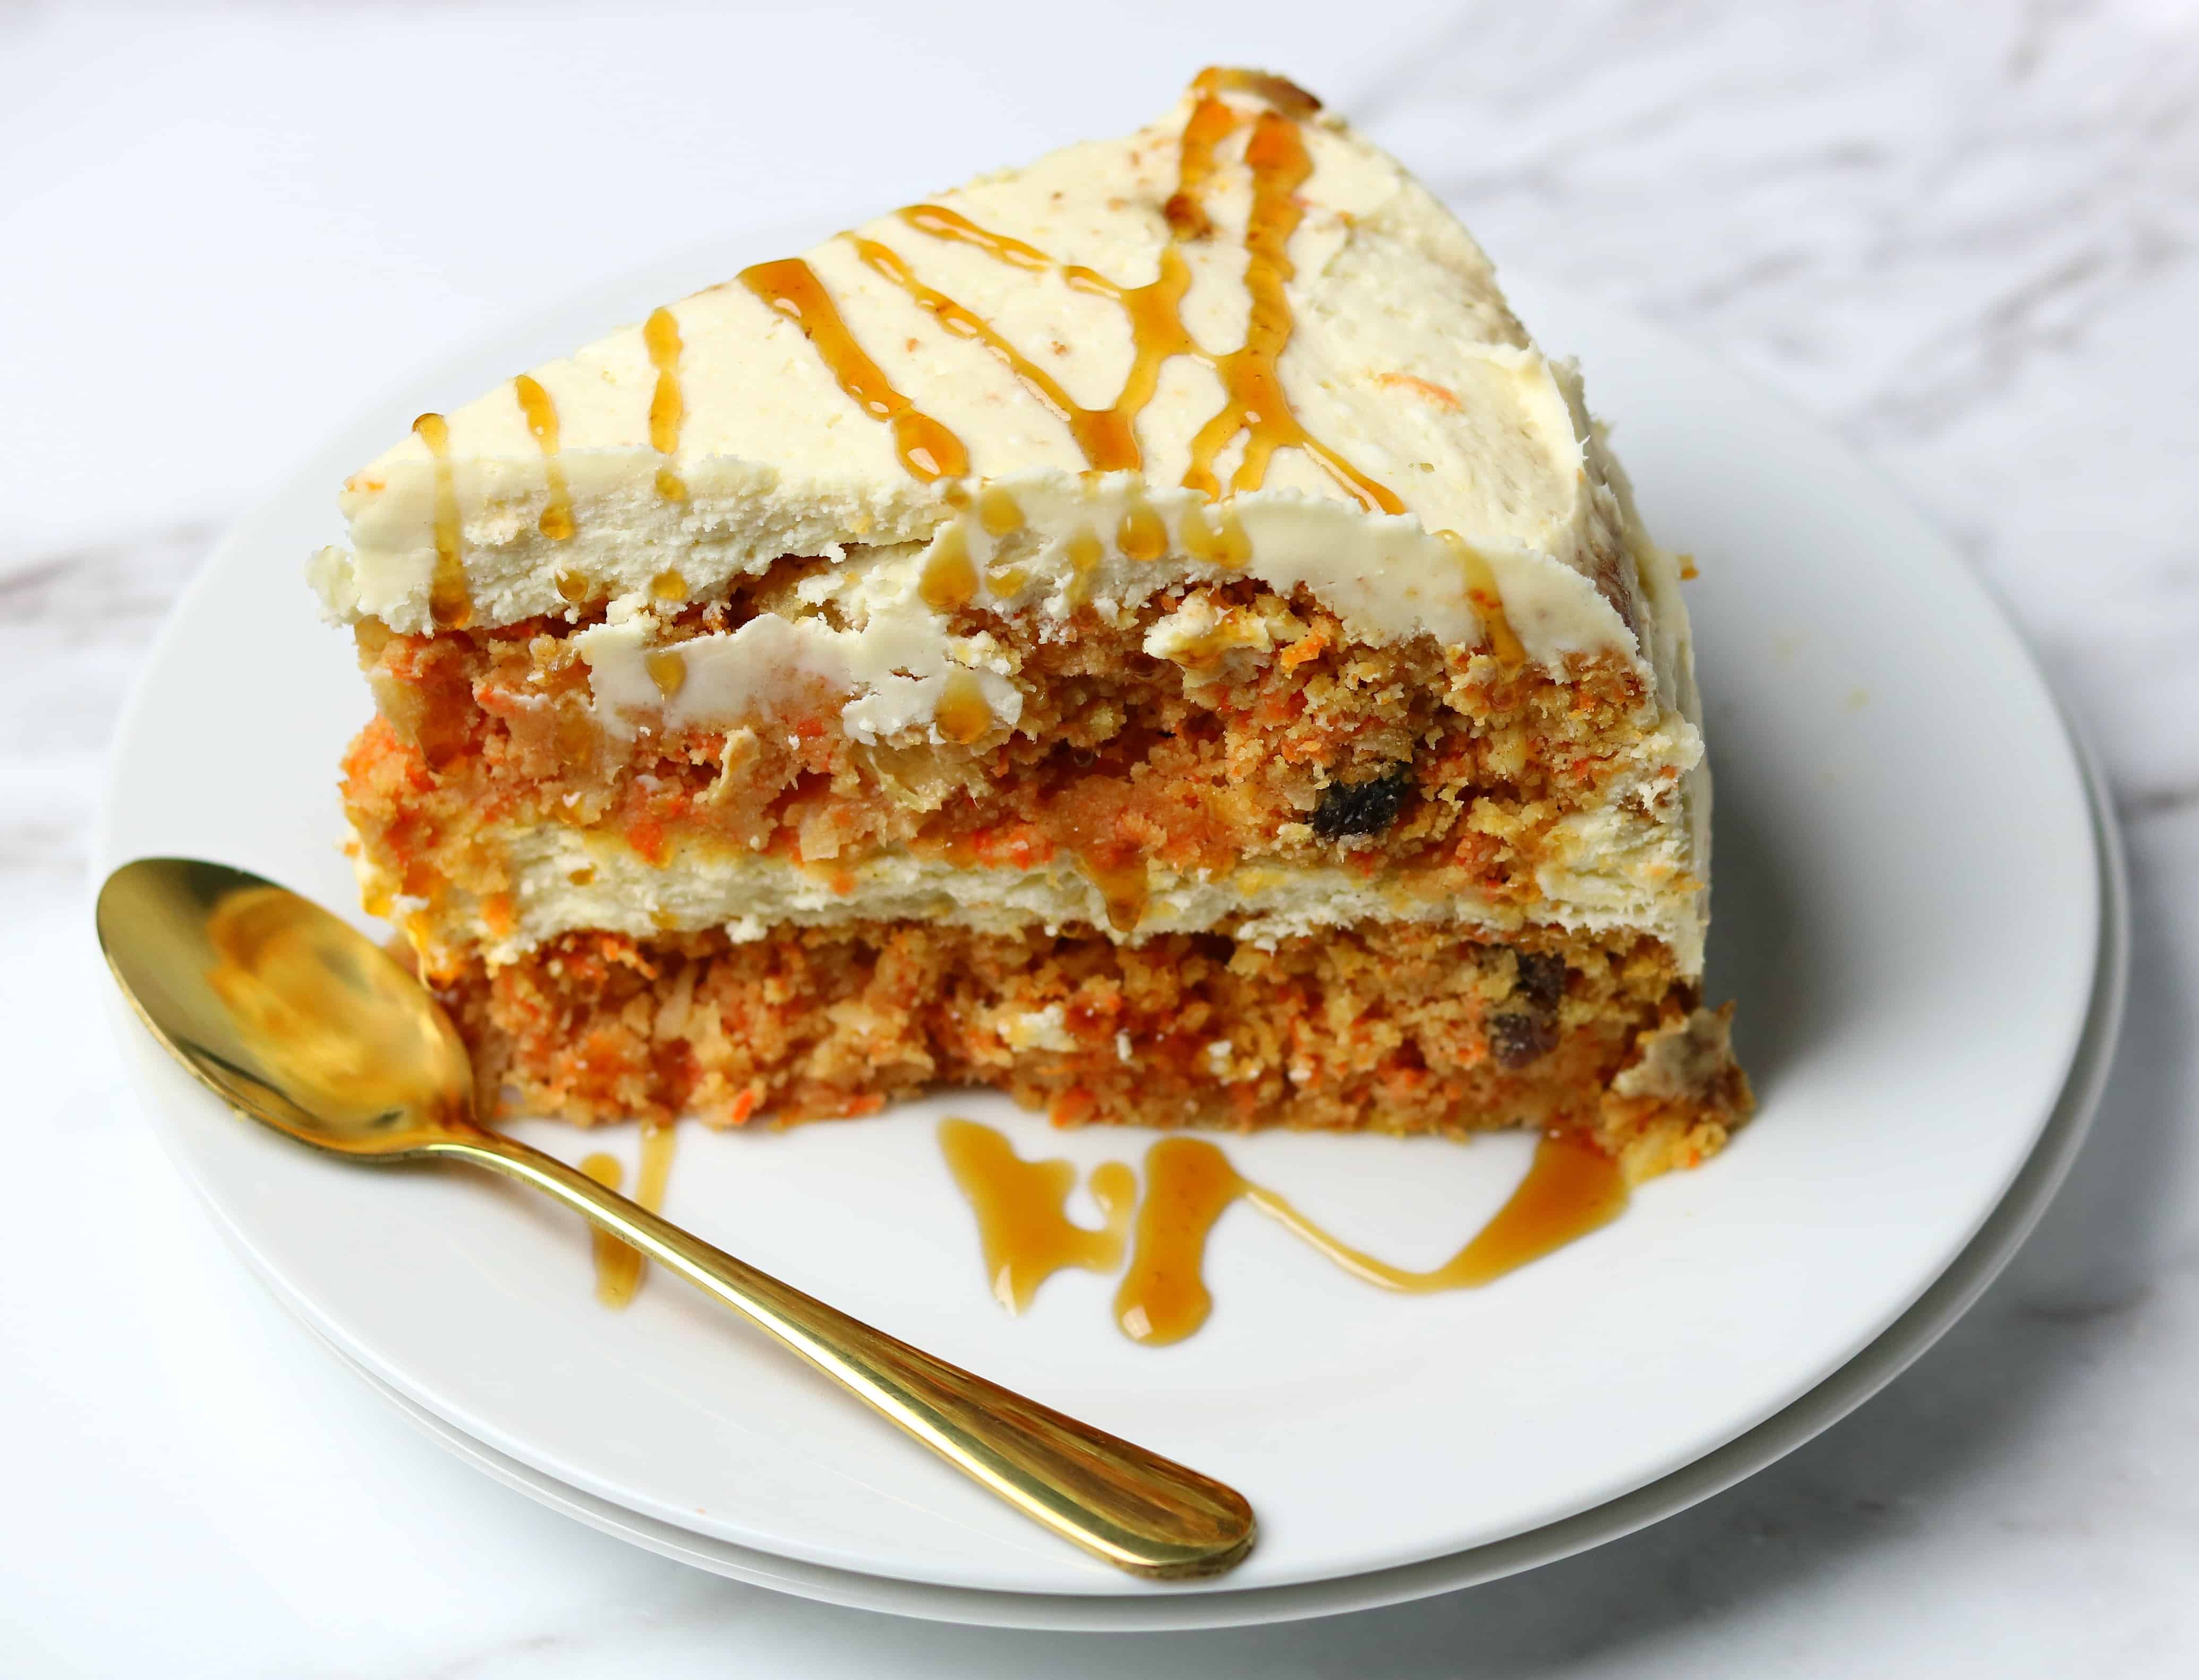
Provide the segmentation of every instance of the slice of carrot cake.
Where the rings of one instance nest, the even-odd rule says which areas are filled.
[[[1208,70],[1158,124],[944,193],[705,290],[415,429],[344,488],[352,540],[310,567],[329,614],[352,627],[378,709],[346,759],[343,794],[369,906],[398,919],[472,1047],[490,1107],[575,1118],[851,1115],[936,1084],[995,1085],[1061,1120],[1450,1131],[1520,1123],[1589,1133],[1639,1177],[1712,1151],[1749,1106],[1721,1012],[1701,1003],[1710,799],[1677,563],[1646,538],[1572,369],[1534,347],[1461,225],[1397,164],[1278,77]]]

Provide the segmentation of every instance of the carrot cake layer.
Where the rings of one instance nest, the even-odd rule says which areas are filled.
[[[776,930],[744,944],[717,932],[636,939],[606,934],[568,934],[507,965],[471,965],[442,990],[475,1051],[484,1100],[577,1121],[693,1114],[718,1123],[850,1117],[940,1084],[995,1086],[1062,1123],[1295,1127],[1450,1134],[1517,1124],[1589,1136],[1638,1178],[1703,1159],[1748,1112],[1747,1087],[1730,1059],[1726,1013],[1701,1007],[1658,942],[1537,934],[1504,943],[1425,926],[1371,926],[1258,948],[1216,935],[1168,935],[1131,946],[1092,932],[995,934],[904,921]]]

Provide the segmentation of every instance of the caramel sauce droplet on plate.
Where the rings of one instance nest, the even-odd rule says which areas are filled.
[[[1093,1171],[1088,1184],[1106,1223],[1098,1231],[1077,1225],[1068,1218],[1065,1205],[1078,1178],[1076,1168],[1066,1160],[1024,1161],[1006,1136],[994,1129],[962,1118],[947,1118],[938,1127],[938,1142],[949,1170],[976,1215],[987,1280],[996,1299],[1012,1312],[1023,1312],[1047,1278],[1068,1267],[1110,1272],[1121,1263],[1135,1187],[1134,1175],[1122,1163],[1105,1163]]]
[[[1219,1147],[1202,1139],[1170,1136],[1151,1146],[1146,1160],[1144,1199],[1136,1216],[1132,1257],[1113,1303],[1117,1324],[1132,1340],[1160,1346],[1181,1340],[1201,1327],[1211,1312],[1212,1298],[1204,1281],[1203,1267],[1208,1237],[1222,1214],[1247,1187]]]
[[[1540,1139],[1530,1170],[1497,1214],[1449,1263],[1411,1288],[1478,1287],[1605,1226],[1624,1211],[1630,1201],[1630,1188],[1618,1164],[1584,1139],[1552,1133]]]
[[[1152,1144],[1145,1160],[1145,1198],[1136,1211],[1129,1264],[1113,1301],[1118,1327],[1140,1344],[1160,1346],[1184,1339],[1204,1323],[1214,1304],[1202,1273],[1210,1234],[1228,1206],[1243,1199],[1354,1277],[1395,1293],[1420,1294],[1479,1287],[1601,1228],[1624,1210],[1629,1199],[1628,1182],[1618,1164],[1584,1137],[1549,1133],[1538,1140],[1530,1168],[1497,1212],[1443,1266],[1416,1272],[1376,1259],[1328,1233],[1273,1191],[1242,1177],[1220,1147],[1201,1137],[1170,1136]],[[1068,1264],[1109,1270],[1119,1261],[1136,1179],[1121,1163],[1095,1168],[1088,1184],[1107,1222],[1098,1233],[1068,1222],[1064,1207],[1076,1174],[1066,1161],[1024,1162],[1000,1133],[965,1119],[943,1122],[938,1139],[951,1170],[977,1215],[989,1283],[1002,1304],[1020,1311],[1046,1277]]]
[[[1276,1193],[1240,1177],[1219,1148],[1204,1140],[1173,1136],[1152,1145],[1146,1163],[1146,1198],[1139,1212],[1130,1264],[1115,1299],[1118,1325],[1134,1339],[1155,1345],[1179,1340],[1200,1327],[1212,1308],[1202,1271],[1208,1236],[1223,1210],[1241,1197],[1352,1275],[1395,1293],[1423,1294],[1481,1286],[1601,1228],[1623,1211],[1630,1199],[1626,1181],[1618,1164],[1585,1140],[1553,1133],[1539,1140],[1529,1170],[1498,1212],[1444,1265],[1426,1271],[1409,1270],[1377,1259],[1332,1235]]]
[[[630,1301],[637,1286],[644,1260],[639,1252],[608,1232],[593,1228],[592,1237],[598,1300],[613,1310],[623,1309]],[[621,1163],[612,1155],[600,1152],[589,1154],[580,1164],[580,1170],[604,1187],[616,1192],[622,1187],[624,1173]]]
[[[592,1234],[598,1301],[616,1310],[628,1306],[639,1286],[646,1265],[643,1256],[627,1244],[605,1232],[598,1229]],[[669,1125],[649,1125],[643,1129],[639,1177],[633,1200],[653,1213],[662,1210],[676,1140],[674,1129]],[[591,1153],[580,1163],[580,1170],[614,1192],[621,1187],[624,1172],[618,1160],[605,1152]]]
[[[596,1232],[596,1299],[614,1310],[628,1305],[647,1266],[640,1252],[606,1232]],[[653,1215],[664,1206],[664,1186],[673,1169],[673,1146],[678,1140],[670,1125],[642,1127],[642,1173],[633,1187],[633,1199]],[[612,1154],[591,1154],[580,1163],[580,1171],[608,1190],[615,1190],[627,1175]]]
[[[1623,1211],[1629,1201],[1629,1187],[1619,1165],[1585,1140],[1554,1132],[1539,1140],[1530,1170],[1497,1213],[1445,1264],[1427,1271],[1410,1271],[1376,1259],[1330,1235],[1274,1192],[1248,1184],[1245,1193],[1256,1206],[1353,1275],[1397,1293],[1426,1293],[1480,1286],[1601,1228]]]

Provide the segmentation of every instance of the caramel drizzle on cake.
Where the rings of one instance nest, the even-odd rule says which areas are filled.
[[[1456,532],[1446,528],[1435,534],[1460,556],[1467,597],[1482,621],[1490,652],[1506,668],[1517,669],[1526,662],[1525,649],[1508,616],[1492,567],[1488,557],[1466,542]]]
[[[953,335],[980,342],[993,353],[1052,413],[1068,425],[1088,458],[1098,464],[1089,435],[1094,423],[1107,417],[1105,411],[1088,411],[1077,405],[1050,375],[1030,361],[986,320],[948,296],[921,283],[896,253],[874,240],[851,236],[857,254],[866,265],[900,288]]]
[[[644,329],[644,343],[657,376],[648,413],[651,447],[668,460],[677,451],[685,419],[685,400],[680,380],[680,363],[684,346],[676,320],[668,308],[658,307],[649,317]],[[658,469],[655,483],[661,499],[674,501],[685,501],[688,493],[684,482],[668,465]]]
[[[1181,141],[1176,184],[1164,207],[1169,234],[1152,281],[1129,287],[934,203],[914,204],[897,213],[906,225],[934,238],[964,244],[1033,277],[1055,272],[1074,290],[1106,299],[1121,309],[1132,333],[1133,360],[1112,404],[1088,409],[983,316],[921,280],[900,254],[874,238],[849,235],[858,257],[956,335],[983,345],[1070,432],[1092,472],[1140,471],[1146,464],[1136,428],[1170,359],[1187,356],[1215,372],[1227,394],[1223,405],[1195,434],[1183,485],[1214,502],[1261,487],[1277,450],[1300,449],[1370,511],[1403,514],[1402,499],[1311,434],[1295,416],[1278,368],[1295,327],[1286,288],[1295,274],[1286,248],[1304,215],[1297,193],[1314,171],[1300,129],[1320,102],[1282,79],[1255,71],[1207,68],[1192,84],[1198,97]],[[770,309],[796,324],[851,402],[891,429],[901,464],[919,481],[954,483],[970,472],[969,450],[955,432],[896,388],[857,341],[818,275],[799,257],[751,265],[738,279]],[[1203,200],[1219,165],[1218,149],[1247,119],[1221,95],[1249,94],[1268,107],[1252,118],[1244,159],[1253,179],[1244,279],[1251,305],[1245,343],[1233,352],[1210,353],[1190,335],[1181,310],[1193,277],[1181,247],[1215,234]],[[648,317],[642,336],[656,378],[648,413],[650,446],[668,462],[656,472],[656,491],[665,500],[686,500],[688,487],[672,465],[686,416],[680,374],[683,340],[671,310],[659,307]],[[437,573],[430,604],[438,625],[457,628],[469,619],[444,421],[431,414],[415,424],[437,459]],[[555,540],[573,535],[573,509],[559,463],[556,405],[539,382],[522,375],[513,383],[528,427],[544,452],[551,495],[540,528]],[[1250,557],[1242,531],[1228,514],[1185,534],[1197,557],[1236,567]],[[1146,558],[1159,519],[1125,522],[1122,547]],[[1245,451],[1225,489],[1216,470],[1222,452],[1242,436]]]
[[[1247,440],[1227,494],[1260,488],[1274,452],[1286,447],[1302,449],[1369,510],[1400,515],[1405,508],[1398,496],[1312,435],[1294,415],[1277,366],[1295,326],[1286,289],[1294,272],[1286,248],[1304,214],[1296,193],[1313,172],[1299,126],[1319,102],[1281,79],[1250,72],[1208,70],[1193,84],[1199,96],[1181,142],[1177,185],[1164,210],[1171,234],[1154,282],[1127,289],[1082,266],[1063,265],[1026,242],[982,227],[942,206],[920,204],[899,213],[911,226],[936,237],[963,242],[1024,272],[1059,271],[1073,288],[1111,300],[1123,308],[1133,333],[1133,365],[1116,402],[1105,410],[1079,409],[1063,395],[1040,394],[1069,424],[1090,466],[1096,470],[1136,470],[1143,464],[1134,423],[1155,391],[1161,366],[1174,355],[1187,355],[1214,370],[1223,384],[1228,400],[1196,435],[1184,485],[1216,501],[1226,495],[1214,469],[1221,452],[1240,435]],[[1223,90],[1252,92],[1272,106],[1256,118],[1245,156],[1252,176],[1253,200],[1247,224],[1245,283],[1253,305],[1244,345],[1217,356],[1200,347],[1182,323],[1180,306],[1191,277],[1178,245],[1213,233],[1200,198],[1216,167],[1216,149],[1242,119],[1219,95]],[[1007,354],[1017,354],[988,326],[977,323]],[[970,323],[978,318],[954,305]]]
[[[1212,230],[1200,197],[1214,171],[1216,149],[1236,126],[1236,114],[1216,95],[1226,90],[1250,94],[1294,121],[1311,116],[1321,109],[1321,101],[1282,77],[1246,69],[1209,67],[1194,79],[1191,89],[1201,97],[1187,121],[1181,145],[1177,189],[1164,206],[1164,217],[1177,239],[1202,239]]]
[[[1209,73],[1204,73],[1193,88],[1203,95],[1187,121],[1181,145],[1177,189],[1164,203],[1164,214],[1174,236],[1180,240],[1204,239],[1213,229],[1202,201],[1202,194],[1215,169],[1216,149],[1236,127],[1236,114],[1204,84]]]
[[[1286,287],[1295,273],[1286,248],[1304,214],[1297,192],[1314,171],[1299,126],[1319,102],[1281,79],[1247,71],[1207,69],[1193,83],[1199,97],[1181,139],[1177,183],[1164,212],[1171,233],[1152,282],[1130,288],[933,203],[907,207],[898,215],[918,232],[970,246],[1026,274],[1059,273],[1073,289],[1108,299],[1122,309],[1133,335],[1133,362],[1114,403],[1088,409],[983,316],[919,279],[901,254],[874,238],[849,235],[857,257],[958,336],[983,344],[1069,430],[1092,471],[1141,470],[1145,461],[1134,428],[1169,359],[1187,355],[1216,372],[1228,394],[1222,408],[1198,430],[1183,484],[1212,501],[1261,487],[1277,449],[1301,449],[1370,511],[1403,513],[1402,499],[1310,434],[1293,412],[1277,365],[1295,328]],[[800,327],[851,401],[893,429],[902,466],[925,482],[962,477],[970,469],[962,440],[895,388],[860,345],[813,269],[796,257],[755,265],[738,277],[755,295]],[[1245,155],[1254,195],[1245,236],[1251,310],[1245,343],[1219,355],[1199,346],[1182,321],[1181,306],[1192,277],[1179,245],[1213,234],[1202,198],[1217,166],[1217,149],[1244,120],[1221,93],[1248,92],[1269,106],[1255,118]],[[1241,435],[1245,452],[1225,492],[1215,470],[1221,453]],[[651,405],[652,442],[670,452],[657,432],[657,405]],[[1216,538],[1216,553],[1234,551],[1238,542]],[[650,356],[664,369],[652,335]]]
[[[1245,453],[1230,486],[1232,493],[1259,488],[1274,450],[1284,446],[1304,449],[1371,510],[1401,515],[1404,505],[1388,487],[1368,477],[1311,435],[1298,420],[1284,391],[1277,364],[1294,328],[1285,287],[1295,272],[1286,248],[1304,213],[1295,192],[1313,172],[1297,122],[1269,110],[1257,118],[1245,156],[1253,175],[1253,201],[1245,236],[1249,258],[1245,281],[1253,302],[1245,344],[1215,364],[1231,400],[1193,440],[1193,464],[1183,482],[1215,500],[1222,494],[1212,469],[1220,451],[1241,433],[1246,436]]]
[[[967,541],[959,526],[950,525],[942,528],[919,583],[919,595],[936,613],[953,613],[968,605],[977,594],[978,582],[976,569],[970,557]]]
[[[742,271],[738,280],[768,306],[794,322],[819,353],[846,394],[869,416],[891,426],[901,464],[913,475],[926,482],[965,475],[970,469],[966,447],[950,428],[916,407],[912,400],[899,391],[860,346],[812,269],[798,257],[759,264]]]
[[[1126,288],[1083,265],[1065,265],[1023,242],[984,228],[945,207],[921,203],[897,213],[911,226],[934,237],[969,245],[1004,263],[1032,272],[1058,271],[1072,289],[1111,300],[1123,310],[1133,330],[1133,363],[1114,404],[1099,411],[1077,408],[1062,414],[1092,470],[1140,470],[1144,461],[1134,424],[1157,389],[1160,368],[1171,357],[1185,354],[1211,364],[1181,322],[1180,304],[1190,284],[1190,268],[1173,246],[1164,248],[1156,279],[1139,288]]]
[[[981,492],[977,500],[980,524],[988,534],[997,539],[1011,534],[1024,528],[1024,514],[1012,493],[1001,485],[987,485]]]
[[[464,567],[464,540],[452,464],[449,457],[449,424],[440,413],[429,412],[417,417],[412,429],[430,452],[435,464],[434,493],[434,539],[436,557],[430,587],[430,615],[439,629],[461,629],[471,620],[471,603]]]
[[[1277,450],[1300,449],[1369,511],[1403,514],[1403,500],[1306,429],[1293,411],[1278,368],[1295,328],[1286,289],[1295,272],[1286,248],[1304,215],[1298,192],[1314,172],[1301,131],[1321,102],[1283,79],[1256,71],[1209,67],[1191,85],[1197,98],[1180,143],[1176,182],[1163,208],[1169,234],[1151,282],[1129,287],[933,203],[919,203],[896,213],[907,226],[936,239],[965,244],[1029,275],[1058,274],[1071,289],[1106,299],[1121,309],[1132,335],[1133,360],[1112,404],[1088,409],[983,316],[921,280],[901,255],[877,239],[849,235],[859,258],[958,336],[980,343],[1066,426],[1092,472],[1141,471],[1146,461],[1136,429],[1169,359],[1187,356],[1217,375],[1226,401],[1195,433],[1182,485],[1215,503],[1261,487]],[[851,402],[892,429],[900,463],[917,480],[953,485],[970,473],[969,449],[955,432],[897,388],[861,346],[816,273],[799,257],[755,264],[737,277],[767,306],[798,326]],[[1253,116],[1243,159],[1251,176],[1252,201],[1244,236],[1251,310],[1245,342],[1234,351],[1210,353],[1192,337],[1181,312],[1193,276],[1181,247],[1215,235],[1203,200],[1220,165],[1219,149],[1249,118],[1221,96],[1246,94],[1267,107]],[[656,378],[647,414],[650,446],[666,460],[655,476],[662,499],[685,501],[689,488],[673,466],[687,413],[680,377],[683,338],[672,311],[660,306],[647,318],[642,337]],[[429,604],[438,627],[460,628],[471,619],[445,419],[429,413],[414,425],[436,461],[435,569]],[[513,381],[516,397],[545,460],[549,493],[539,528],[555,541],[575,534],[573,505],[560,461],[557,405],[539,381],[524,374]],[[1187,519],[1185,540],[1195,557],[1239,567],[1250,557],[1242,530],[1226,511],[1215,520]],[[1146,558],[1160,522],[1157,516],[1124,523],[1123,550]],[[1225,488],[1216,472],[1221,454],[1241,436],[1244,452]]]
[[[537,525],[544,536],[560,541],[572,539],[575,529],[569,493],[559,458],[560,443],[558,418],[554,401],[540,382],[524,373],[513,380],[515,394],[529,430],[543,453],[549,498]]]

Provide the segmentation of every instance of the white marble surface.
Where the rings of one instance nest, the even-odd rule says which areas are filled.
[[[2192,1140],[2199,932],[2199,10],[2184,0],[1808,4],[1721,0],[1080,8],[855,6],[764,13],[703,6],[69,6],[0,4],[0,1043],[19,1076],[7,1127],[11,1210],[0,1231],[0,1673],[185,1677],[1182,1674],[1597,1676],[2190,1674],[2199,1653],[2199,1152]],[[1111,1639],[974,1632],[821,1608],[690,1572],[564,1522],[460,1466],[386,1409],[283,1316],[222,1246],[120,1092],[101,1018],[81,867],[105,740],[148,639],[223,523],[318,431],[403,367],[702,228],[865,197],[887,203],[998,161],[1144,116],[1201,61],[1254,58],[1307,80],[1456,197],[1495,255],[1624,302],[1741,362],[1843,431],[1952,534],[2004,598],[2105,751],[2134,857],[2138,931],[2126,1043],[2093,1142],[2033,1242],[1963,1325],[1879,1399],[1789,1460],[1694,1511],[1571,1562],[1425,1604],[1283,1630]]]

